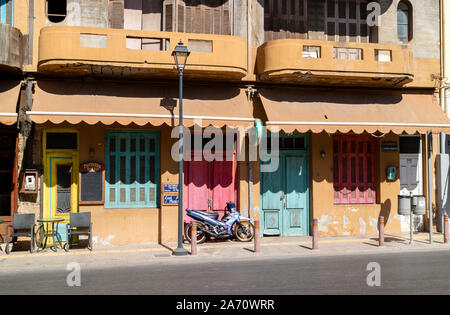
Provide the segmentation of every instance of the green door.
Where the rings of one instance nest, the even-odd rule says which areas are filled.
[[[296,236],[300,236],[309,235],[309,190],[308,155],[306,150],[280,150],[279,161],[279,168],[274,172],[261,172],[262,184],[261,232],[265,235]]]

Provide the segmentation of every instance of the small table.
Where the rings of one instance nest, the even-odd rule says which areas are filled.
[[[45,249],[46,247],[48,237],[52,237],[53,243],[53,249],[56,253],[57,247],[55,239],[55,237],[58,238],[57,233],[57,232],[54,227],[55,227],[55,222],[57,227],[59,223],[64,221],[64,219],[40,219],[36,221],[44,224],[42,225],[45,225],[43,239],[41,239],[40,245],[41,249]],[[49,226],[51,223],[51,232],[47,232],[49,231]],[[61,240],[59,240],[60,246],[61,244]],[[45,242],[42,241],[45,239]]]

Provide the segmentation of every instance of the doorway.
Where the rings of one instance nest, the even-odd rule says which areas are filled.
[[[44,178],[43,219],[64,219],[63,222],[56,225],[58,237],[63,242],[67,241],[66,229],[66,225],[69,221],[71,212],[78,212],[78,170],[79,166],[78,149],[78,133],[74,132],[56,131],[44,131]]]
[[[400,136],[400,153],[399,157],[400,161],[400,195],[406,196],[419,195],[423,195],[423,178],[422,155],[422,142],[420,136]],[[401,230],[405,232],[410,230],[410,221],[408,216],[401,216]],[[423,229],[423,216],[415,216],[414,223],[414,229],[419,230]]]
[[[279,168],[273,172],[261,172],[262,183],[261,188],[261,231],[263,235],[296,236],[302,236],[309,235],[309,160],[307,140],[307,136],[299,134],[292,135],[280,135]]]

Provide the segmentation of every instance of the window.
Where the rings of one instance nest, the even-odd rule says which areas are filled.
[[[46,148],[47,150],[56,149],[66,149],[77,150],[78,148],[78,133],[74,132],[70,133],[70,132],[65,133],[61,132],[47,132],[46,135]]]
[[[411,16],[411,7],[407,2],[403,1],[401,1],[398,6],[397,16],[398,32],[397,30],[399,40],[404,44],[406,44],[412,39]]]
[[[214,1],[204,0],[164,0],[164,30],[171,32],[201,33],[208,34],[213,34],[232,35],[232,15],[231,17],[232,0],[218,0]]]
[[[369,32],[370,28],[367,24],[367,1],[345,0],[326,0],[325,15],[325,30],[328,40],[344,42],[375,42],[376,40]]]
[[[13,1],[14,0],[0,0],[0,23],[8,24],[13,25],[14,6]]]
[[[265,41],[284,38],[296,38],[307,39],[307,0],[264,0],[264,19]]]
[[[107,131],[106,136],[105,161],[106,169],[105,200],[105,208],[141,208],[158,207],[159,203],[159,133],[152,131]]]
[[[57,23],[61,22],[65,19],[67,12],[67,1],[65,0],[47,0],[46,7],[48,20],[53,23]]]
[[[333,139],[333,153],[334,165],[333,170],[334,176],[333,180],[334,184],[334,200],[335,204],[367,204],[376,202],[376,186],[375,163],[376,158],[375,141],[373,137],[366,135],[353,136],[341,135],[336,135]]]

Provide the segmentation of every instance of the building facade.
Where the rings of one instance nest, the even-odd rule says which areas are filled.
[[[211,1],[153,0],[54,0],[21,2],[9,0],[1,8],[11,7],[10,17],[1,27],[16,29],[22,39],[18,49],[21,61],[14,75],[19,84],[14,85],[12,78],[4,81],[1,97],[16,97],[11,127],[2,127],[6,136],[8,128],[14,129],[16,147],[7,150],[16,157],[8,167],[11,185],[5,192],[10,201],[8,214],[31,212],[42,218],[68,218],[70,212],[91,211],[94,239],[98,244],[120,244],[176,241],[178,204],[172,199],[178,179],[178,164],[172,152],[177,145],[178,105],[178,76],[171,53],[180,39],[191,51],[185,72],[184,122],[194,143],[196,136],[204,135],[199,148],[185,150],[183,207],[223,212],[226,202],[235,201],[242,212],[260,221],[262,235],[298,236],[310,234],[313,219],[318,218],[321,235],[364,235],[377,233],[378,216],[385,216],[386,232],[395,233],[409,230],[408,220],[397,214],[397,195],[423,195],[434,200],[427,192],[427,130],[436,134],[447,131],[450,124],[440,105],[438,94],[441,82],[440,1],[432,0],[425,5],[417,0],[404,1],[322,0],[233,0]],[[242,148],[249,148],[251,140],[246,133],[257,121],[267,127],[265,134],[276,141],[279,151],[276,170],[266,171],[262,159],[251,161],[247,151],[240,160]],[[211,147],[207,140],[216,134],[232,145]],[[24,178],[36,179],[36,189],[25,189]],[[211,160],[202,153],[208,148],[216,157]],[[417,229],[424,228],[425,218],[414,223]],[[438,139],[435,135],[433,148],[438,148]],[[60,235],[64,238],[64,227],[61,223]],[[436,149],[430,154],[434,162]]]

